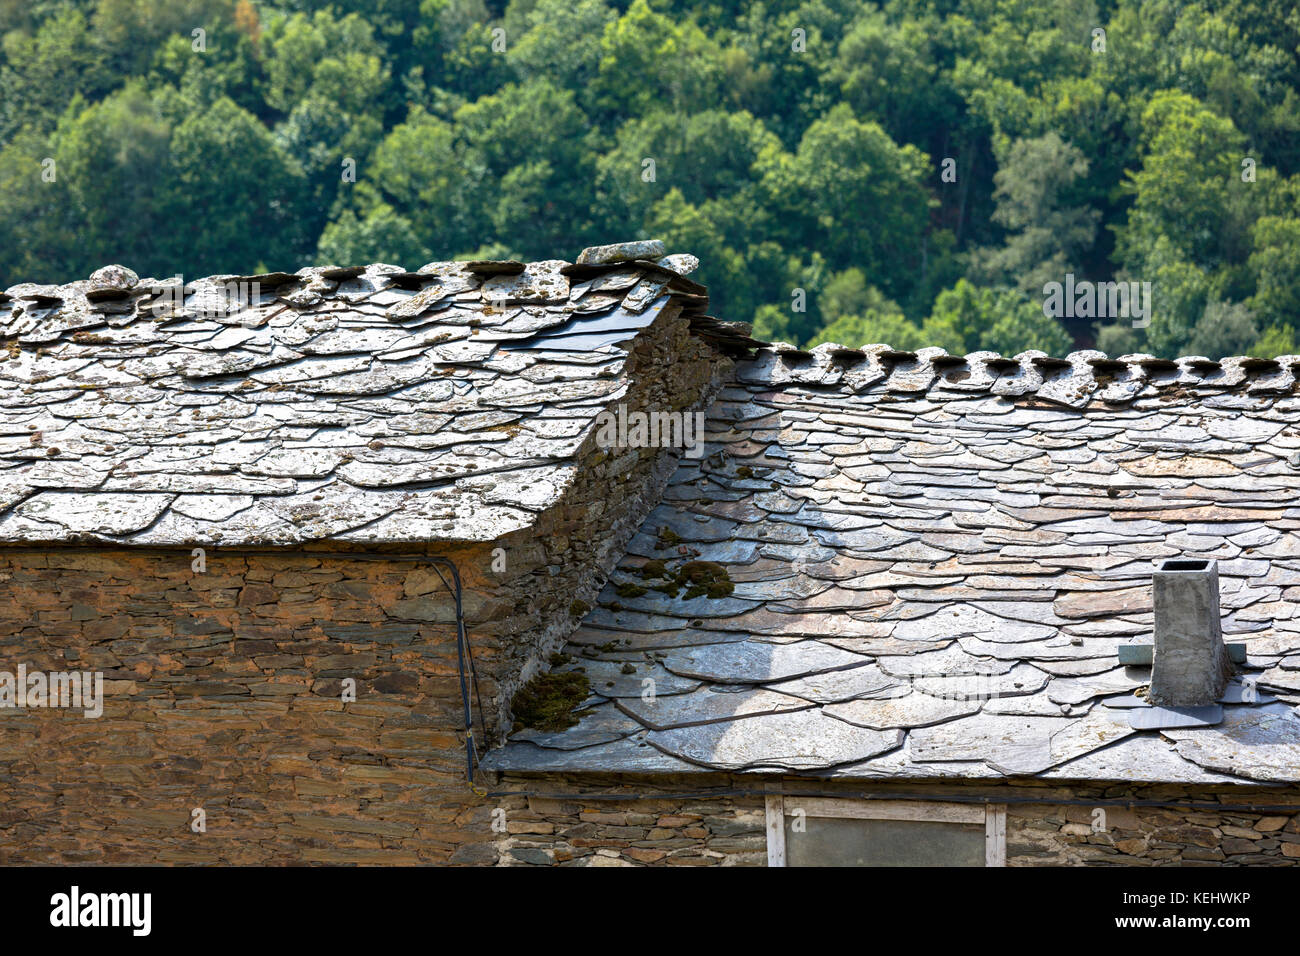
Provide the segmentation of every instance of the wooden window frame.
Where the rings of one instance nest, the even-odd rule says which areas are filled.
[[[786,793],[779,788],[769,788],[766,798],[766,837],[768,866],[786,867],[785,831],[786,799],[791,798],[811,817],[960,823],[985,825],[985,867],[1004,867],[1006,863],[1006,805],[997,803],[975,804],[952,803],[939,800],[867,800],[803,796],[796,792]]]

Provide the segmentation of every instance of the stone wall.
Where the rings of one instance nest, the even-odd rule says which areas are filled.
[[[495,845],[498,865],[628,866],[633,865],[684,866],[753,866],[766,864],[765,813],[762,796],[708,795],[709,784],[696,778],[627,778],[583,779],[556,776],[541,778],[507,778],[505,790],[535,789],[548,795],[495,797],[493,801],[499,831]],[[684,799],[678,794],[700,791],[701,796]],[[714,789],[726,789],[727,783],[721,780]],[[608,799],[615,796],[638,799]]]
[[[1300,793],[1259,787],[1226,788],[1061,786],[1029,783],[1013,786],[882,784],[871,784],[870,794],[889,799],[986,799],[991,802],[1008,801],[1006,849],[1008,866],[1169,866],[1248,865],[1287,866],[1300,863]],[[760,780],[719,775],[650,778],[507,774],[498,781],[492,803],[505,827],[494,843],[497,865],[611,866],[616,865],[766,865],[765,812]],[[850,798],[865,788],[803,783],[805,792]],[[1295,808],[1251,811],[1236,808],[1243,806]],[[1136,805],[1144,800],[1172,804],[1163,806]]]
[[[449,859],[475,830],[459,823],[474,812],[464,780],[459,689],[451,603],[426,565],[331,556],[208,553],[206,572],[194,573],[189,552],[0,551],[0,574],[10,598],[0,612],[0,658],[4,669],[102,671],[105,679],[103,716],[89,720],[79,711],[50,708],[0,711],[0,774],[6,795],[0,813],[0,862],[390,862]],[[483,564],[473,551],[454,552],[479,615],[489,606],[492,591],[472,569]],[[474,642],[484,693],[492,694],[498,650],[490,640]],[[356,702],[341,701],[341,681],[356,679]],[[195,808],[206,813],[206,833],[190,830]]]
[[[1233,806],[1295,806],[1295,811],[1220,809],[1216,807],[1188,809],[1152,806],[1104,806],[1104,817],[1097,817],[1092,806],[1025,805],[1008,807],[1007,848],[1009,866],[1061,865],[1186,866],[1228,865],[1285,866],[1300,864],[1300,797],[1291,791],[1245,791],[1182,791],[1179,797],[1197,802]]]
[[[453,600],[422,555],[349,553],[323,548],[277,552],[206,550],[206,570],[195,571],[190,550],[0,548],[0,671],[97,671],[105,675],[105,707],[98,720],[57,708],[0,709],[0,862],[98,863],[496,862],[488,805],[468,787]],[[464,611],[478,676],[474,713],[480,755],[507,731],[512,693],[569,634],[661,490],[675,462],[660,449],[600,449],[592,439],[582,450],[577,480],[533,528],[489,543],[428,548],[455,561],[464,583]],[[629,409],[677,410],[704,402],[727,362],[688,333],[686,321],[667,314],[637,337],[627,364]],[[356,680],[356,702],[341,699],[344,678]],[[195,809],[204,810],[206,833],[191,829]]]

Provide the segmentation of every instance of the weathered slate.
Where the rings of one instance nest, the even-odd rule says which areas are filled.
[[[412,273],[391,265],[304,269],[295,275],[219,276],[184,283],[140,278],[122,266],[105,266],[86,281],[55,287],[14,286],[0,305],[0,331],[16,338],[11,352],[0,353],[0,543],[45,544],[93,541],[160,546],[289,546],[328,538],[362,545],[488,540],[529,527],[564,497],[598,412],[627,394],[629,341],[643,335],[671,303],[703,307],[697,286],[649,260],[666,255],[661,242],[606,250],[600,261],[627,255],[628,285],[604,289],[608,308],[578,312],[564,261],[431,263]],[[749,339],[743,332],[716,325],[708,330],[709,343],[733,352]],[[609,342],[586,342],[582,322],[624,326]],[[17,322],[11,302],[27,302]],[[384,502],[357,489],[392,495]],[[559,435],[557,420],[577,424]],[[513,412],[505,423],[484,417]]]
[[[972,714],[981,708],[982,702],[937,698],[915,690],[905,696],[876,699],[856,699],[839,703],[832,703],[822,709],[825,714],[858,726],[882,730],[893,728],[911,728],[928,726]]]
[[[855,727],[822,714],[818,708],[731,721],[650,732],[646,739],[656,748],[687,761],[720,770],[740,770],[760,767],[790,770],[822,770],[846,763],[863,760],[899,746],[903,738],[902,731],[877,731]]]

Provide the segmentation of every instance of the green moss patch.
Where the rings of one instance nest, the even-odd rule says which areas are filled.
[[[671,597],[681,596],[687,600],[697,597],[723,598],[733,593],[734,586],[725,567],[715,562],[703,561],[686,561],[673,570],[663,560],[645,562],[639,573],[643,580],[650,581],[649,588]],[[634,596],[625,593],[621,596]]]
[[[734,590],[734,586],[725,567],[715,562],[701,561],[691,561],[683,564],[677,571],[677,577],[686,588],[685,599],[706,595],[711,598],[721,598],[730,595]]]
[[[645,561],[639,572],[641,577],[647,579],[664,578],[667,574],[667,569],[665,561],[658,559]]]
[[[580,722],[575,710],[589,695],[589,680],[585,674],[576,672],[539,674],[517,691],[511,704],[517,727],[527,727],[546,732],[558,732],[573,726]]]
[[[684,539],[668,526],[662,526],[657,535],[656,550],[665,550],[680,545]]]

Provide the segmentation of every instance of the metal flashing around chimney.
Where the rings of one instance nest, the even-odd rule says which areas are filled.
[[[1140,730],[1158,730],[1202,726],[1211,726],[1223,721],[1223,707],[1216,703],[1211,705],[1196,707],[1175,707],[1153,706],[1132,709],[1129,718],[1130,727]]]
[[[1126,666],[1139,666],[1148,667],[1152,666],[1154,654],[1154,646],[1150,643],[1133,643],[1121,645],[1117,648],[1119,664]],[[1225,642],[1229,658],[1234,664],[1246,664],[1248,656],[1247,645],[1243,642]]]

